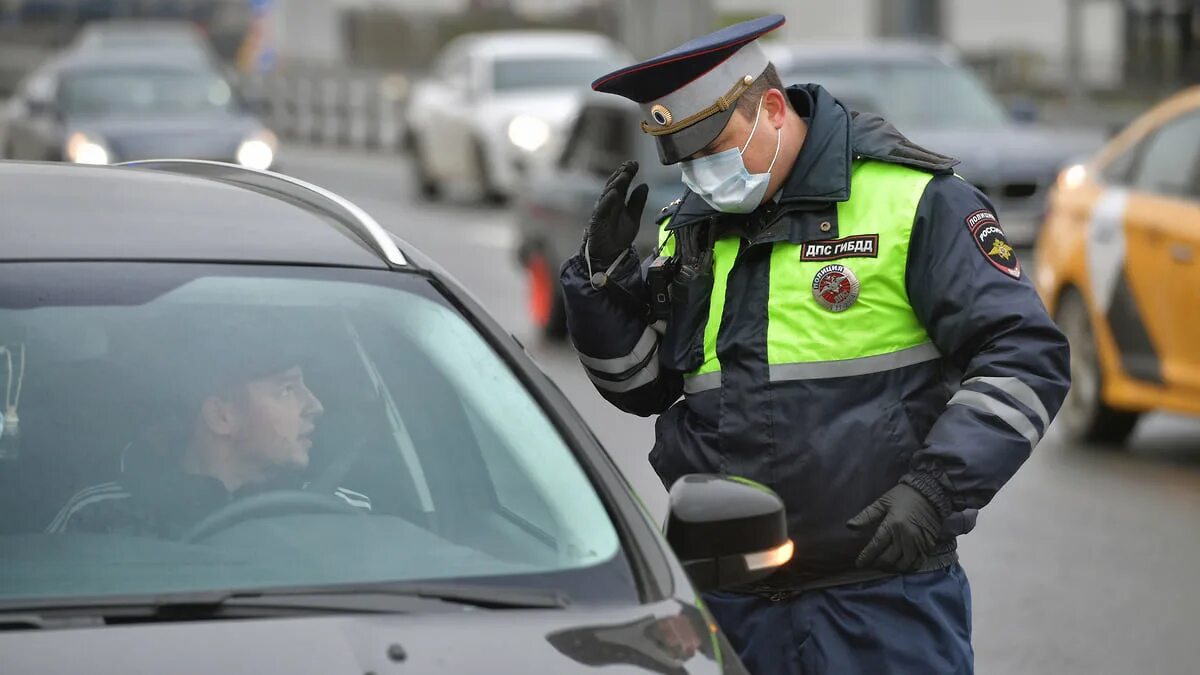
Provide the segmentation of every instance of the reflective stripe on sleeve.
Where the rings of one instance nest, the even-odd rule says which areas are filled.
[[[589,370],[585,369],[589,378],[598,389],[615,393],[624,393],[653,382],[658,378],[660,370],[657,348],[650,355],[645,367],[623,380],[617,380],[605,379],[594,374]]]
[[[996,417],[1008,424],[1011,428],[1029,441],[1031,448],[1035,447],[1040,439],[1040,434],[1026,415],[1017,409],[988,395],[976,391],[963,389],[959,391],[948,401],[947,405],[962,405]]]
[[[630,353],[623,356],[605,359],[590,357],[580,353],[578,355],[581,362],[586,367],[599,373],[616,374],[621,374],[641,364],[656,346],[658,341],[658,333],[651,328],[647,327]]]
[[[984,376],[971,378],[964,381],[963,385],[969,385],[976,382],[992,386],[1011,396],[1020,403],[1034,412],[1042,422],[1043,430],[1050,425],[1050,418],[1047,410],[1034,390],[1019,379],[1012,377],[990,377]]]

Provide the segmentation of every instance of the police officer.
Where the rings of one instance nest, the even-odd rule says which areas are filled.
[[[785,21],[777,15],[735,25],[597,79],[592,88],[635,100],[643,111],[642,131],[654,136],[662,163],[680,165],[686,192],[659,216],[659,246],[640,267],[633,247],[647,193],[645,185],[629,190],[638,166],[628,161],[611,176],[596,205],[580,252],[561,271],[571,336],[592,383],[609,402],[633,415],[659,415],[650,462],[667,487],[688,472],[739,474],[773,487],[786,503],[796,554],[789,566],[759,585],[708,595],[707,604],[752,673],[967,673],[973,671],[968,581],[956,558],[956,537],[973,529],[977,514],[1031,453],[1059,408],[1069,386],[1068,347],[1025,275],[987,198],[953,173],[956,161],[915,145],[879,116],[852,112],[817,84],[783,87],[756,39]]]

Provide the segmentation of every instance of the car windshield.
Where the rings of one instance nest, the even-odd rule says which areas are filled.
[[[902,129],[922,128],[991,129],[1003,126],[1006,122],[1006,113],[1003,107],[976,77],[963,69],[932,62],[818,62],[795,65],[783,73],[785,84],[812,82],[823,85],[853,109],[880,114]]]
[[[632,577],[608,512],[577,458],[521,379],[471,324],[422,275],[362,270],[114,263],[11,263],[0,269],[0,385],[7,409],[0,448],[0,605],[20,600],[392,582],[464,583],[553,588],[578,601],[636,598]]]
[[[65,114],[76,116],[150,115],[192,115],[230,110],[236,105],[231,87],[224,79],[213,73],[201,70],[141,68],[137,69],[96,69],[70,73],[63,76],[59,92],[60,106]]]
[[[493,67],[493,88],[497,91],[505,92],[544,88],[585,87],[594,79],[617,67],[615,59],[599,56],[547,55],[534,57],[514,57],[497,60]]]

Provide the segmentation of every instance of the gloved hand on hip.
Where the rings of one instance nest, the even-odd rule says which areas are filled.
[[[623,252],[631,247],[637,235],[649,188],[646,184],[638,185],[629,196],[627,204],[626,197],[631,183],[638,169],[638,162],[630,160],[623,163],[609,178],[597,202],[589,222],[586,236],[587,250],[593,262],[606,268]]]
[[[856,559],[857,567],[910,572],[917,571],[935,546],[943,522],[934,504],[914,488],[906,484],[898,484],[847,522],[847,526],[855,530],[862,530],[877,524],[874,535]]]

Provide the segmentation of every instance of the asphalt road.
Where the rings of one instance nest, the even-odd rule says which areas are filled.
[[[977,673],[998,673],[1120,675],[1132,673],[1200,674],[1200,447],[1200,422],[1156,414],[1143,422],[1125,452],[1066,446],[1052,430],[1028,463],[980,516],[978,529],[961,541],[962,558],[972,582]],[[526,321],[523,277],[514,260],[511,217],[505,210],[473,204],[466,194],[447,203],[425,204],[416,197],[405,158],[290,147],[280,156],[287,172],[338,192],[359,204],[384,225],[431,255],[456,276],[532,353],[590,423],[648,506],[659,518],[665,513],[666,494],[645,459],[653,438],[652,421],[625,415],[610,407],[593,391],[570,348],[542,343]]]

